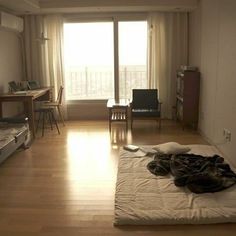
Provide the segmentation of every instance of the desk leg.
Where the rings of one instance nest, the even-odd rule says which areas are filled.
[[[2,103],[1,101],[0,103],[0,118],[4,117],[3,116]]]
[[[28,99],[30,100],[27,100],[27,102],[25,102],[24,106],[25,112],[25,114],[27,114],[29,121],[29,126],[30,130],[32,133],[33,138],[35,138],[36,134],[35,129],[35,124],[34,120],[35,122],[34,111],[34,104],[32,99]]]

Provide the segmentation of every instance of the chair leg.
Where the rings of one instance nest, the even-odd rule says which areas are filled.
[[[48,113],[48,117],[50,124],[51,130],[53,130],[52,119],[49,111]]]
[[[159,131],[161,128],[161,118],[159,118]]]
[[[52,120],[53,120],[56,126],[58,133],[59,135],[60,133],[59,128],[57,122],[53,113],[53,111],[49,112],[51,113]]]
[[[64,118],[63,117],[60,106],[57,106],[58,112],[61,120],[63,124],[64,127],[65,125]]]
[[[37,133],[39,126],[40,122],[41,118],[40,120],[41,116],[41,112],[39,112],[39,115],[36,129],[36,133]]]
[[[45,112],[42,112],[43,116],[43,120],[42,133],[42,138],[44,136],[44,132],[45,124]]]
[[[111,132],[111,121],[109,119],[109,132]]]
[[[128,131],[128,109],[126,107],[125,112],[126,125],[126,131]]]

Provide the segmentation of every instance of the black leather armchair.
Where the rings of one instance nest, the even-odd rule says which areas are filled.
[[[156,89],[133,89],[133,93],[131,107],[131,128],[132,130],[134,120],[155,120],[159,122],[159,130],[161,127],[161,104],[158,99],[158,90]]]

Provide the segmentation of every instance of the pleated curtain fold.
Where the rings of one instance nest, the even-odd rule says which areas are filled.
[[[149,88],[157,88],[159,92],[159,97],[162,103],[162,118],[172,118],[173,110],[173,106],[175,105],[176,87],[176,70],[182,65],[187,65],[188,51],[188,17],[187,13],[150,13],[148,16],[148,28],[149,32],[148,45],[148,74]]]
[[[25,16],[25,29],[24,33],[25,53],[25,67],[26,69],[25,74],[27,80],[36,80],[40,82],[41,86],[52,86],[54,99],[56,99],[60,86],[64,86],[64,67],[63,44],[63,26],[64,20],[61,15],[44,15],[46,16],[38,15],[32,15],[28,16]],[[41,35],[42,31],[49,40],[45,41],[45,42],[37,40]],[[65,98],[63,95],[64,103],[63,101],[65,118],[67,112]]]

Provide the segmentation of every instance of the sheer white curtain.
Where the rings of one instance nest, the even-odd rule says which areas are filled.
[[[25,80],[35,80],[39,81],[42,86],[46,86],[48,85],[43,82],[44,75],[43,66],[43,59],[42,55],[43,49],[41,45],[36,41],[36,38],[38,38],[43,30],[42,25],[43,27],[43,17],[39,15],[35,16],[27,15],[24,19],[24,23],[25,27],[24,32],[24,43],[25,63],[26,72],[25,70],[26,77]]]
[[[64,54],[63,56],[64,44],[63,25],[64,21],[63,17],[59,15],[50,15],[45,17],[45,30],[47,37],[51,40],[48,40],[45,49],[44,53],[45,63],[45,70],[44,68],[45,73],[46,83],[51,85],[54,89],[56,96],[61,85],[65,87],[64,76]],[[67,117],[67,108],[65,98],[63,95],[63,105],[64,115],[66,119]],[[64,90],[64,94],[65,96],[65,88]]]
[[[27,79],[38,80],[42,86],[52,86],[53,90],[53,95],[55,99],[61,85],[64,86],[64,72],[63,39],[63,17],[59,15],[49,15],[47,16],[25,16],[25,47],[26,67],[26,71]],[[46,37],[50,39],[43,44],[35,40],[41,35],[41,31],[45,33]],[[64,113],[65,117],[67,116],[65,99],[64,102]],[[63,100],[65,97],[63,95]]]
[[[172,108],[175,103],[175,99],[176,91],[175,93],[176,83],[176,70],[182,65],[187,65],[188,45],[188,22],[187,13],[150,13],[148,17],[149,36],[148,49],[148,70],[149,88],[157,88],[159,93],[159,97],[162,103],[162,118],[172,118]]]

